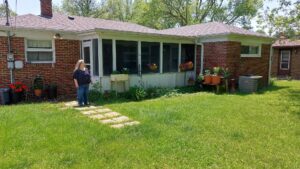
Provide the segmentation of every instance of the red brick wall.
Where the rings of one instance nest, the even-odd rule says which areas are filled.
[[[41,11],[41,15],[45,17],[51,17],[53,16],[52,7],[52,0],[40,0]]]
[[[29,86],[32,86],[32,83],[36,75],[41,75],[43,78],[46,84],[54,83],[58,85],[58,94],[62,96],[70,96],[76,94],[72,78],[73,69],[75,64],[80,57],[80,45],[79,41],[75,40],[55,40],[56,63],[52,64],[37,64],[25,63],[25,59],[24,38],[18,38],[13,38],[12,43],[13,50],[15,55],[15,59],[24,61],[24,68],[19,70],[14,70],[14,74],[15,80],[23,82]],[[7,46],[6,37],[0,37],[1,44],[0,51],[1,58],[0,59],[1,64],[0,67],[1,72],[0,77],[1,77],[0,84],[1,86],[9,84],[9,72],[7,68],[6,57],[7,50],[5,47]]]
[[[233,78],[238,78],[238,76],[248,74],[259,75],[263,76],[263,81],[264,85],[267,85],[268,81],[269,62],[270,50],[270,45],[262,45],[262,57],[258,58],[244,58],[240,57],[241,43],[237,42],[225,41],[227,42],[218,42],[204,43],[204,69],[211,69],[216,66],[229,68]]]
[[[300,47],[296,47],[294,48],[274,48],[273,56],[272,69],[272,76],[275,77],[283,77],[290,76],[294,79],[300,79]],[[291,52],[290,70],[280,70],[281,49],[282,50],[290,50]]]

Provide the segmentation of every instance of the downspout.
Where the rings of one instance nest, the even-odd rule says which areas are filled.
[[[268,74],[269,72],[268,77],[268,83],[270,86],[271,82],[271,73],[272,69],[273,55],[273,48],[271,43],[270,47],[270,51],[269,64],[269,70]]]

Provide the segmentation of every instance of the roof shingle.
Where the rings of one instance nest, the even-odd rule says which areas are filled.
[[[168,29],[164,30],[158,30],[150,28],[133,23],[117,21],[100,19],[85,17],[75,16],[71,16],[75,19],[71,19],[66,15],[58,13],[54,13],[52,18],[47,18],[31,14],[17,16],[11,18],[11,23],[18,28],[55,31],[74,32],[79,33],[88,31],[92,31],[98,29],[114,31],[118,31],[127,32],[149,34],[162,35],[171,36],[192,37],[196,37],[216,35],[222,35],[235,34],[253,36],[270,38],[268,36],[247,30],[233,26],[227,25],[222,23],[214,22],[194,25],[177,28]],[[4,18],[0,18],[0,27],[5,27],[5,23],[6,23]]]

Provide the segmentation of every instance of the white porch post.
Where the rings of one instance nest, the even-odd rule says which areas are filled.
[[[103,52],[102,45],[103,47],[102,42],[102,38],[100,37],[98,37],[98,49],[99,63],[99,74],[100,78],[103,77]]]
[[[182,47],[181,43],[179,43],[179,47],[178,58],[178,72],[180,72],[180,68],[179,67],[181,63],[181,59]]]
[[[163,73],[163,42],[160,42],[160,73]]]
[[[113,52],[112,50],[113,56],[113,71],[116,71],[117,70],[117,66],[116,59],[117,59],[116,52],[116,39],[113,39]]]
[[[141,41],[138,41],[138,73],[140,76],[142,71],[141,68],[142,70],[141,65],[141,61],[142,63],[141,58]]]
[[[194,71],[196,74],[197,70],[197,53],[198,49],[197,51],[198,46],[196,42],[195,44],[194,51]]]

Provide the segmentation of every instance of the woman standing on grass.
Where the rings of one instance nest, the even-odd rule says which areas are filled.
[[[79,60],[76,64],[75,69],[73,75],[74,82],[77,89],[77,93],[78,105],[81,106],[79,107],[88,105],[88,95],[89,85],[91,82],[91,76],[84,62],[84,60]]]

